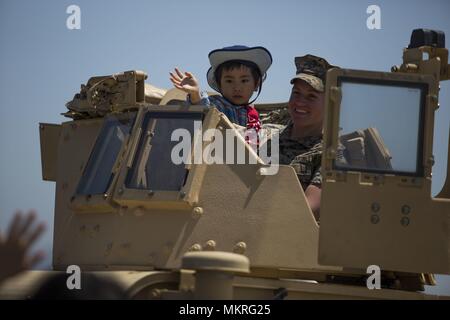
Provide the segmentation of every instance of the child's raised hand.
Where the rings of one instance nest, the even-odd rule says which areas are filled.
[[[170,72],[170,79],[172,83],[173,83],[175,87],[191,95],[192,95],[196,96],[200,94],[200,90],[198,81],[197,80],[193,75],[192,73],[188,72],[182,72],[177,68],[175,68],[175,72],[174,73]]]

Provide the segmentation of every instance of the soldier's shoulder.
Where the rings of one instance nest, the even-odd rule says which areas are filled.
[[[260,118],[262,123],[265,124],[273,124],[285,126],[289,125],[290,117],[287,107],[283,107],[278,109],[266,112],[262,111],[260,111]]]

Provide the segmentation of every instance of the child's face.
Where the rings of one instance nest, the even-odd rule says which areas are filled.
[[[221,76],[220,82],[220,86],[221,92],[223,96],[234,104],[239,105],[243,105],[248,103],[254,91],[256,91],[258,85],[252,75],[250,68],[242,65],[241,67],[228,70],[223,69]]]

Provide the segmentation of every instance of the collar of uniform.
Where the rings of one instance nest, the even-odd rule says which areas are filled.
[[[283,131],[280,136],[280,140],[287,140],[294,141],[298,143],[306,146],[310,146],[315,144],[321,141],[323,137],[323,135],[322,134],[315,136],[308,136],[300,138],[291,138],[291,136],[293,128],[293,124],[292,122],[288,124],[288,125]]]

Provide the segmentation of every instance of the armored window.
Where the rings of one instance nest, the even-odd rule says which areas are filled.
[[[428,84],[396,81],[389,81],[340,77],[338,83],[341,89],[342,97],[340,105],[339,132],[339,152],[344,155],[334,162],[336,169],[384,173],[394,172],[398,174],[421,176],[423,172],[422,157],[425,98],[428,88]]]
[[[82,195],[88,195],[103,194],[107,191],[114,176],[113,169],[122,146],[129,136],[135,120],[136,112],[131,114],[119,116],[115,115],[111,115],[106,118],[95,144],[77,189],[77,194]]]
[[[145,116],[142,125],[142,131],[140,135],[137,149],[131,167],[126,176],[125,185],[126,189],[136,189],[158,191],[179,191],[184,186],[188,171],[185,163],[180,163],[172,158],[172,150],[180,141],[171,141],[172,133],[176,130],[184,130],[189,133],[190,140],[188,143],[190,147],[194,133],[194,121],[202,121],[202,113],[179,113],[157,112],[148,112]]]

